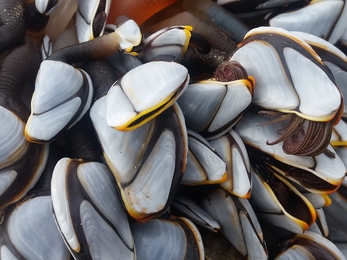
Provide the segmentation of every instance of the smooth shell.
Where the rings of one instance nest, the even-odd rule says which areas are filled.
[[[93,89],[91,80],[88,74],[81,70],[77,69],[70,65],[59,61],[45,60],[41,64],[36,81],[35,90],[31,102],[31,113],[26,125],[25,132],[26,138],[33,142],[49,142],[56,138],[61,131],[70,127],[82,117],[90,107],[93,94]]]
[[[208,229],[214,232],[216,232],[220,230],[220,225],[204,210],[197,204],[192,200],[187,197],[183,196],[176,196],[176,197],[171,206],[171,210],[173,208],[177,210],[180,214],[181,215],[187,218],[191,221],[197,225],[199,225]]]
[[[303,118],[314,121],[324,122],[332,120],[339,111],[343,100],[340,92],[332,80],[332,76],[327,68],[323,64],[321,60],[313,50],[304,40],[285,30],[279,28],[265,27],[259,27],[248,32],[240,46],[231,58],[231,60],[236,60],[244,66],[248,73],[254,77],[257,85],[252,102],[257,105],[267,109],[276,110],[286,113],[294,113]],[[337,123],[338,119],[333,122]]]
[[[156,219],[143,223],[135,223],[131,225],[131,227],[134,237],[138,259],[156,259],[179,260],[187,259],[198,260],[203,260],[205,256],[201,236],[194,224],[187,219],[183,218],[171,219]]]
[[[268,119],[259,114],[255,111],[248,111],[235,129],[245,143],[269,155],[275,159],[287,165],[291,168],[296,167],[304,170],[315,175],[330,186],[329,191],[331,192],[337,189],[342,182],[343,179],[347,170],[342,161],[338,155],[332,158],[323,153],[315,157],[291,155],[285,154],[282,148],[282,142],[270,146],[265,143],[269,140],[275,140],[278,136],[277,129],[283,129],[284,125],[281,123],[269,124],[261,125],[267,122]],[[321,193],[326,193],[326,190],[320,190],[317,186],[317,189],[311,187],[310,191]],[[289,176],[290,179],[298,183],[300,183],[297,180]],[[333,150],[329,145],[328,149]]]
[[[123,132],[115,130],[107,125],[105,117],[106,105],[106,96],[93,103],[90,113],[92,121],[102,147],[106,161],[114,175],[116,179],[121,192],[124,203],[130,215],[134,218],[143,220],[149,218],[159,215],[166,211],[182,178],[186,163],[188,150],[188,145],[186,129],[183,116],[178,105],[175,104],[156,118],[132,131]]]
[[[118,130],[131,130],[147,122],[151,119],[158,115],[174,103],[174,102],[182,93],[185,89],[189,81],[189,75],[187,69],[183,66],[179,64],[171,62],[150,62],[137,67],[131,70],[126,74],[111,87],[107,95],[106,108],[106,120],[108,125]]]
[[[246,148],[239,135],[235,131],[231,129],[229,132],[218,138],[214,140],[210,141],[211,146],[215,149],[221,157],[226,163],[227,167],[227,177],[226,181],[219,184],[222,188],[234,195],[241,198],[250,198],[252,182],[250,173],[251,169],[249,158],[247,153]]]
[[[229,194],[225,191],[221,189],[218,189],[203,199],[202,203],[202,207],[220,224],[222,233],[239,252],[245,257],[252,259],[267,259],[268,255],[267,250],[260,225],[254,212],[248,201],[249,200],[237,198]]]
[[[207,80],[194,83],[189,85],[186,90],[178,100],[178,102],[184,114],[188,128],[200,134],[209,140],[220,136],[227,132],[233,126],[238,122],[242,113],[250,104],[252,100],[253,86],[252,81],[244,79],[227,82],[221,82],[214,80]]]
[[[51,196],[43,196],[26,200],[21,203],[11,211],[6,211],[5,220],[6,226],[0,227],[0,237],[8,236],[11,243],[5,242],[1,247],[1,259],[12,259],[10,256],[13,252],[16,256],[17,250],[24,259],[54,259],[58,260],[63,259],[68,259],[69,252],[58,230],[52,214],[51,203]]]
[[[80,43],[92,40],[96,37],[101,36],[103,32],[106,23],[106,19],[110,9],[111,2],[110,0],[102,1],[98,0],[88,1],[78,0],[78,9],[76,13],[76,24],[78,39]],[[105,2],[101,8],[100,7],[101,11],[105,13],[105,20],[103,25],[101,31],[100,35],[94,35],[93,30],[93,23],[96,15],[99,10],[100,2]]]
[[[270,185],[268,180],[253,172],[252,171],[253,187],[250,202],[259,219],[261,219],[273,225],[290,231],[296,233],[301,233],[307,230],[316,220],[316,212],[312,204],[292,185],[279,176],[273,177],[274,184]]]
[[[141,54],[147,61],[156,60],[163,58],[168,59],[170,56],[172,60],[176,60],[180,61],[184,55],[188,47],[189,41],[191,36],[192,26],[174,26],[159,30],[147,37],[144,42],[144,48]]]
[[[188,149],[189,147],[187,166],[182,179],[182,184],[187,185],[191,185],[212,184],[224,182],[227,178],[226,165],[225,161],[221,158],[207,141],[200,135],[188,129]]]
[[[313,1],[308,5],[297,10],[286,13],[283,13],[276,16],[269,21],[270,26],[279,27],[291,31],[300,31],[309,33],[323,38],[327,38],[339,17],[341,11],[343,7],[343,1],[337,0],[330,1],[322,0],[317,1]]]
[[[67,158],[62,158],[56,165],[53,172],[51,185],[52,199],[54,214],[56,220],[64,239],[75,257],[86,255],[90,257],[96,258],[108,259],[116,256],[128,259],[135,259],[134,250],[134,244],[127,217],[118,194],[112,174],[105,165],[96,162],[84,163],[80,160],[75,160]],[[81,225],[76,225],[76,223],[81,223]]]

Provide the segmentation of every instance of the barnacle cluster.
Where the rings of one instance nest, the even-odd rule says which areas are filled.
[[[147,0],[143,1],[87,0],[0,0],[0,249],[0,259],[291,259],[345,259],[347,254],[347,226],[344,217],[346,213],[347,132],[344,97],[347,93],[347,7],[343,0],[291,1]]]

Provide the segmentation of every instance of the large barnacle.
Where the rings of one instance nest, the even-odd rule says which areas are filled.
[[[268,142],[269,146],[283,141],[283,151],[289,154],[315,156],[325,151],[329,143],[333,125],[337,124],[343,111],[343,98],[335,83],[333,75],[310,46],[302,39],[282,29],[267,27],[260,27],[250,31],[239,45],[238,49],[231,59],[236,60],[242,64],[250,75],[254,76],[257,83],[252,103],[271,111],[263,112],[263,114],[278,117],[268,123],[273,123],[288,120],[287,126],[277,131],[280,136],[277,140]]]

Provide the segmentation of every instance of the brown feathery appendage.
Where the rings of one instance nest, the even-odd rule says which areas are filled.
[[[226,61],[224,62],[218,66],[214,73],[214,78],[219,81],[224,82],[232,81],[242,79],[248,79],[248,75],[246,70],[245,69],[239,62],[235,61]]]
[[[326,122],[317,122],[308,120],[300,117],[295,114],[287,114],[276,111],[259,111],[259,113],[272,117],[276,117],[277,118],[260,125],[266,125],[280,122],[286,120],[290,121],[284,128],[277,131],[280,136],[279,138],[273,141],[267,141],[267,145],[275,145],[282,141],[283,141],[282,149],[287,154],[305,156],[316,156],[324,152],[324,153],[330,157],[335,157],[335,154],[327,149],[329,144],[332,132],[332,124],[330,121]]]

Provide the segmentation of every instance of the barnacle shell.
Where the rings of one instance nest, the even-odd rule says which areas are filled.
[[[321,235],[326,238],[329,238],[330,231],[328,225],[325,214],[323,208],[318,208],[320,209],[316,209],[316,213],[317,217],[316,222],[312,224],[308,231],[312,231],[317,233],[317,234]]]
[[[342,184],[338,190],[334,193],[328,195],[332,201],[331,205],[323,208],[326,216],[330,233],[330,239],[334,242],[342,242],[347,243],[347,226],[345,221],[345,217],[347,213],[347,198],[346,194],[347,186],[347,179],[345,178]]]
[[[220,137],[211,141],[210,142],[211,146],[216,150],[221,157],[226,163],[227,167],[227,177],[225,181],[219,184],[221,187],[230,193],[238,197],[243,198],[249,198],[250,196],[252,183],[251,178],[251,172],[250,161],[247,153],[246,148],[240,137],[234,130],[230,129],[227,133]]]
[[[53,46],[51,41],[48,35],[46,35],[43,39],[43,41],[40,49],[41,51],[42,60],[44,60],[46,59],[52,54],[53,50]]]
[[[194,223],[215,232],[219,231],[220,227],[220,225],[204,210],[197,204],[192,200],[187,197],[183,196],[176,196],[171,206],[171,210],[176,210],[180,213],[179,214],[189,219]]]
[[[171,260],[186,259],[203,260],[205,257],[201,236],[198,230],[192,222],[185,218],[181,218],[174,219],[157,219],[151,220],[145,223],[135,223],[131,225],[131,227],[134,237],[138,259],[166,259]]]
[[[145,59],[149,61],[156,60],[163,58],[166,60],[171,59],[180,61],[185,53],[188,47],[189,42],[193,28],[190,26],[173,26],[171,27],[165,28],[155,32],[145,39],[144,44],[144,48],[141,54]]]
[[[162,214],[166,211],[182,178],[183,172],[185,171],[188,149],[187,134],[183,116],[178,105],[175,104],[157,117],[132,131],[123,132],[115,130],[107,125],[105,117],[106,105],[106,96],[95,102],[90,111],[90,116],[97,133],[108,165],[116,178],[125,206],[132,217],[138,220],[146,220]]]
[[[189,146],[187,166],[182,179],[182,184],[188,185],[192,185],[211,184],[224,182],[227,178],[226,165],[225,161],[221,158],[207,141],[200,135],[188,129],[188,148]]]
[[[332,158],[323,153],[317,156],[298,156],[285,154],[281,147],[282,142],[274,145],[267,145],[267,140],[272,140],[278,137],[277,129],[283,129],[284,125],[281,123],[262,125],[268,120],[254,111],[248,111],[244,116],[235,129],[242,139],[244,143],[254,148],[251,152],[256,152],[256,157],[263,158],[264,162],[269,156],[275,159],[268,161],[271,168],[286,176],[300,185],[300,178],[309,186],[303,187],[313,192],[323,193],[332,192],[340,186],[346,173],[346,168],[339,156]],[[295,177],[288,174],[293,168],[298,168],[303,171]],[[267,155],[262,156],[262,152],[266,154]],[[257,153],[255,149],[261,152]],[[304,178],[308,178],[307,182]],[[328,149],[332,149],[330,146]]]
[[[110,9],[111,1],[109,0],[104,1],[96,0],[89,1],[79,0],[78,3],[78,10],[76,14],[76,24],[78,39],[80,43],[94,39],[96,37],[101,36],[105,27],[107,16]],[[94,31],[94,22],[97,23],[98,28],[97,32]],[[95,21],[96,17],[100,17],[100,21]],[[95,36],[94,33],[99,33]]]
[[[48,155],[48,145],[39,145],[28,142],[23,134],[25,124],[15,115],[0,105],[0,121],[4,123],[2,129],[0,132],[0,209],[22,198],[35,184],[41,175],[46,163]]]
[[[234,197],[222,189],[218,189],[207,196],[206,196],[202,202],[202,207],[220,224],[222,233],[239,252],[245,257],[252,259],[267,259],[268,253],[261,228],[256,216],[248,200]]]
[[[41,14],[50,15],[59,5],[60,4],[64,1],[58,0],[59,1],[55,0],[35,0],[35,4],[36,8]],[[55,3],[54,5],[52,4]]]
[[[41,64],[37,77],[35,90],[31,102],[31,114],[27,122],[25,133],[27,140],[34,142],[49,142],[55,139],[61,131],[70,127],[82,117],[90,107],[93,91],[92,83],[89,75],[82,70],[76,69],[70,65],[59,61],[45,60]]]
[[[124,16],[120,16],[117,20],[117,26],[118,26],[115,30],[115,32],[119,35],[121,40],[120,41],[119,46],[122,51],[129,53],[136,54],[136,52],[133,52],[133,48],[135,48],[141,44],[142,40],[142,34],[139,27],[134,20],[128,18],[128,17]]]
[[[235,125],[241,117],[242,113],[250,104],[252,100],[253,86],[254,81],[247,79],[241,79],[227,82],[222,82],[214,80],[206,80],[190,84],[182,95],[177,101],[181,108],[185,117],[188,128],[200,134],[209,140],[220,136],[227,132],[231,127]]]
[[[314,121],[325,122],[332,120],[335,125],[339,120],[340,115],[343,108],[342,95],[334,83],[333,78],[330,72],[323,64],[320,58],[307,43],[303,40],[283,29],[268,27],[259,27],[248,32],[231,59],[236,60],[242,64],[250,75],[254,76],[257,84],[254,94],[253,103],[267,109],[277,110],[284,113],[294,113],[303,118]]]
[[[126,131],[134,129],[142,125],[161,113],[166,109],[172,105],[185,89],[189,81],[189,75],[187,69],[183,66],[179,64],[171,62],[150,62],[137,67],[128,72],[111,87],[107,95],[106,106],[106,120],[108,125],[118,130]]]
[[[304,234],[296,234],[293,238],[286,241],[285,245],[282,252],[273,259],[277,260],[282,259],[320,259],[318,258],[327,259],[346,259],[341,252],[331,241],[316,233],[307,230]]]
[[[0,233],[1,249],[0,251],[1,259],[42,259],[42,258],[58,260],[63,259],[68,259],[69,252],[58,230],[52,214],[52,202],[50,196],[38,196],[40,197],[30,198],[21,202],[15,207],[7,208],[0,225]]]
[[[334,25],[338,19],[343,7],[343,1],[337,0],[332,1],[320,0],[312,1],[306,6],[297,10],[286,13],[283,13],[276,16],[269,21],[270,26],[279,27],[291,31],[300,31],[309,33],[323,38],[327,38]]]
[[[340,120],[340,122],[336,125],[333,128],[332,136],[331,137],[330,144],[335,148],[340,148],[338,147],[345,148],[346,148],[347,144],[347,125],[345,121],[344,120]]]
[[[194,32],[202,36],[207,40],[209,44],[212,49],[217,49],[223,52],[228,53],[232,51],[236,48],[236,42],[232,41],[231,36],[227,34],[220,28],[214,25],[199,18],[191,13],[192,12],[183,11],[162,21],[151,26],[146,30],[151,31],[155,31],[164,29],[168,27],[175,27],[179,24],[187,24],[193,27],[193,32]]]
[[[335,79],[336,84],[344,97],[347,97],[347,58],[345,54],[339,49],[327,41],[314,35],[307,33],[295,31],[291,32],[306,41],[317,53],[321,58],[325,65],[329,68]],[[344,110],[342,116],[346,116],[347,110],[346,104],[344,101]]]
[[[112,174],[105,165],[96,162],[84,163],[80,160],[75,160],[67,158],[62,158],[56,165],[53,172],[51,186],[54,216],[66,243],[75,257],[84,255],[92,258],[99,257],[104,259],[125,257],[127,259],[135,259],[134,244],[127,217],[117,192]]]
[[[301,233],[307,230],[316,220],[316,212],[312,204],[291,184],[282,177],[278,175],[272,175],[272,177],[265,176],[262,178],[262,171],[257,172],[252,171],[253,186],[250,202],[259,219],[265,220],[273,225],[289,230],[295,233]]]

